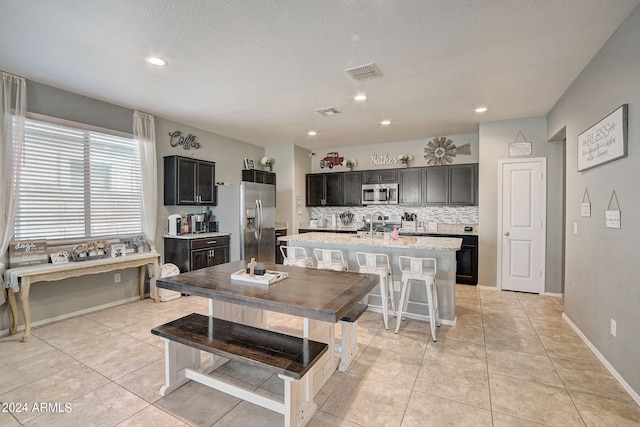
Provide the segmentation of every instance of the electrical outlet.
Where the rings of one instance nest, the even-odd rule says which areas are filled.
[[[397,281],[394,281],[394,291],[395,291],[399,292],[401,289],[401,282]]]
[[[615,320],[613,319],[611,319],[610,333],[615,337],[616,337],[617,331],[617,324]]]
[[[121,281],[121,273],[115,273],[114,276],[114,283],[120,283]]]
[[[578,224],[579,223],[575,222],[573,224],[573,234],[576,235],[578,234]]]

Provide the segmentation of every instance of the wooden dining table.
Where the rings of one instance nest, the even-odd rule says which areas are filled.
[[[271,284],[260,284],[230,279],[232,274],[243,271],[247,264],[244,260],[197,270],[157,280],[157,287],[192,295],[209,298],[209,315],[226,320],[266,329],[265,311],[287,314],[305,319],[302,337],[329,344],[333,350],[335,338],[335,325],[357,305],[379,282],[379,276],[374,274],[325,270],[269,264],[264,265],[267,271],[287,272],[288,278]],[[314,395],[318,392],[337,368],[339,360],[334,351],[327,351],[323,360],[314,366]]]

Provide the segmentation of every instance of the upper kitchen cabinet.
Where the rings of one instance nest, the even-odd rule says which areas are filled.
[[[362,172],[362,183],[365,184],[390,183],[398,183],[398,169],[381,169],[379,170],[367,170]]]
[[[217,193],[215,183],[215,162],[211,162],[178,156],[168,156],[164,158],[164,205],[217,205]]]
[[[399,204],[404,205],[412,205],[416,206],[422,204],[422,168],[408,168],[398,170],[400,184],[399,193]]]
[[[361,206],[362,204],[361,200],[362,190],[362,172],[347,172],[342,174],[343,176],[343,206]]]
[[[246,169],[242,171],[242,181],[260,183],[268,184],[272,185],[276,185],[276,174],[272,172],[260,170],[252,169]]]
[[[329,173],[325,174],[310,174],[306,175],[306,206],[310,207],[319,206],[342,206],[343,202],[343,174],[339,173]]]
[[[435,167],[424,167],[423,204],[426,205],[432,205],[439,206],[448,204],[448,194],[449,172],[448,166],[439,166]]]
[[[465,164],[461,165],[455,165],[449,166],[448,205],[477,205],[477,190],[478,186],[477,182],[478,172],[477,164]]]
[[[477,204],[477,190],[478,186],[477,177],[478,171],[477,164],[464,164],[457,165],[430,167],[424,168],[423,187],[423,204],[435,206],[451,205],[468,206]]]

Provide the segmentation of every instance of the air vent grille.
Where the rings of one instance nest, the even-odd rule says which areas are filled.
[[[327,107],[323,108],[319,108],[315,110],[317,112],[321,114],[326,116],[330,116],[335,115],[341,113],[334,107]]]
[[[363,65],[344,70],[355,80],[365,80],[375,78],[383,76],[380,71],[374,63],[371,63]]]

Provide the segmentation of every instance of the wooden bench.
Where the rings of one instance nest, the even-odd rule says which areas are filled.
[[[164,396],[191,380],[192,380],[284,415],[284,426],[304,426],[315,413],[316,406],[313,402],[313,376],[307,374],[311,368],[329,348],[326,344],[194,313],[152,329],[151,332],[165,340],[165,365],[166,381],[159,393]],[[284,400],[280,401],[259,395],[252,390],[242,388],[237,385],[227,383],[207,375],[230,360],[237,360],[263,368],[278,375],[284,382]],[[200,350],[214,354],[214,362],[212,366],[208,366],[205,372],[200,369]]]
[[[367,304],[361,303],[357,303],[350,312],[340,319],[339,323],[341,327],[341,343],[335,345],[335,351],[341,354],[340,363],[338,368],[341,372],[345,372],[354,360],[358,350],[357,345],[357,321],[362,314],[367,310]]]

